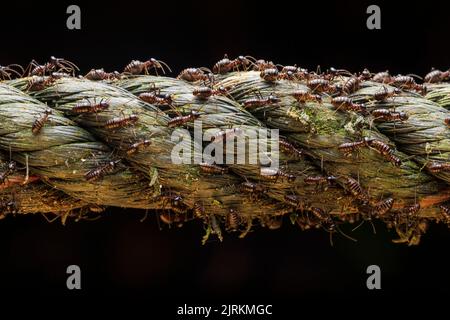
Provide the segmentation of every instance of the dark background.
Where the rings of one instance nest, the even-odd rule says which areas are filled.
[[[174,313],[174,306],[185,303],[273,303],[278,305],[277,313],[296,310],[299,303],[323,302],[328,305],[334,301],[348,305],[385,300],[397,307],[396,300],[402,298],[408,301],[432,295],[448,297],[450,263],[447,259],[450,232],[442,225],[432,227],[418,247],[401,246],[389,242],[395,236],[388,233],[378,224],[377,235],[372,235],[368,224],[353,234],[359,240],[356,244],[340,237],[335,237],[335,247],[330,247],[327,234],[320,232],[302,232],[287,223],[281,230],[273,232],[258,230],[243,240],[227,237],[224,243],[211,242],[201,247],[202,226],[195,224],[159,231],[153,215],[140,224],[143,212],[111,208],[102,220],[91,222],[70,223],[64,227],[57,223],[49,224],[41,217],[22,217],[0,221],[0,292],[10,297],[50,297],[48,303],[61,296],[82,300],[77,307],[106,296],[143,300],[149,311],[160,310],[167,318]],[[389,69],[393,73],[413,73],[423,75],[432,67],[448,69],[450,19],[445,5],[429,2],[418,4],[408,2],[380,3],[382,30],[366,29],[366,8],[371,2],[338,1],[331,3],[316,1],[276,1],[272,3],[220,1],[173,3],[169,1],[149,1],[142,3],[131,1],[99,3],[88,2],[15,3],[1,4],[0,35],[0,64],[18,63],[25,65],[32,59],[44,62],[51,54],[74,61],[85,73],[94,67],[120,71],[132,58],[143,59],[154,57],[166,61],[176,73],[189,66],[210,66],[227,52],[230,57],[246,54],[284,64],[297,64],[314,70],[319,63],[325,69],[331,66],[357,71],[365,67],[373,71]],[[82,273],[82,292],[69,292],[66,288],[66,267],[71,264],[81,265]],[[371,264],[380,265],[382,272],[382,292],[369,292],[366,288],[366,267]],[[66,9],[69,4],[79,4],[82,12],[82,30],[66,30]]]

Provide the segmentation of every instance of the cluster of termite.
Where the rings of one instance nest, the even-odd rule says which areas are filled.
[[[323,73],[319,71],[311,72],[304,68],[293,66],[279,66],[270,61],[258,60],[250,56],[240,56],[231,60],[226,56],[209,69],[205,68],[188,68],[181,71],[177,78],[197,85],[191,94],[196,98],[204,101],[215,95],[227,95],[229,89],[215,86],[217,77],[233,71],[257,71],[263,81],[274,83],[281,80],[304,82],[309,90],[295,90],[290,95],[300,103],[312,102],[321,103],[325,96],[329,98],[331,104],[336,110],[357,112],[363,115],[371,115],[375,121],[404,121],[408,119],[407,113],[375,108],[370,113],[364,104],[354,102],[350,95],[358,90],[365,81],[370,81],[384,84],[373,96],[374,102],[381,102],[400,94],[405,90],[412,90],[424,94],[428,91],[425,83],[436,83],[450,79],[450,71],[433,70],[424,77],[424,84],[417,84],[414,78],[409,75],[391,76],[387,71],[374,74],[365,69],[357,75],[344,70],[331,68]],[[390,198],[376,202],[371,201],[367,193],[356,180],[350,177],[318,176],[306,176],[303,183],[325,189],[339,182],[359,203],[361,213],[339,215],[339,220],[352,222],[359,219],[370,221],[374,218],[385,220],[388,225],[396,228],[402,239],[409,243],[414,243],[426,229],[426,220],[418,218],[419,204],[405,207],[394,215],[386,215],[393,207],[394,199]],[[170,193],[162,195],[166,207],[167,203],[171,210],[160,215],[160,220],[168,224],[181,225],[185,222],[194,218],[202,219],[207,227],[207,235],[214,234],[222,241],[223,235],[220,227],[225,224],[225,230],[230,231],[244,230],[240,236],[245,236],[251,229],[253,219],[245,218],[240,213],[238,208],[231,208],[225,217],[206,213],[201,203],[196,202],[192,209],[185,204],[181,195]],[[51,57],[48,62],[39,65],[34,59],[26,69],[18,65],[0,66],[0,79],[10,79],[15,76],[29,76],[27,91],[40,91],[62,78],[74,76],[79,69],[74,63],[62,58]],[[296,215],[296,222],[302,229],[323,228],[331,234],[337,231],[341,232],[335,217],[320,208],[311,206],[297,195],[285,195],[284,201]],[[157,75],[159,70],[164,74],[171,69],[165,62],[152,58],[146,61],[133,60],[125,66],[123,72],[106,72],[102,69],[91,69],[83,78],[93,81],[113,81],[119,79],[148,73],[153,69]],[[396,166],[401,166],[401,161],[389,145],[379,140],[365,137],[360,141],[345,143],[337,147],[346,157],[364,148],[374,150]],[[293,183],[298,177],[281,169],[261,168],[259,177],[269,183],[285,182]],[[95,114],[109,109],[109,101],[102,100],[98,102],[83,101],[73,106],[71,112],[78,115],[87,114]],[[173,105],[173,97],[168,94],[163,94],[156,89],[142,93],[138,97],[146,102],[160,107]],[[94,182],[115,171],[120,159],[109,161],[87,172],[84,178],[90,182]],[[267,96],[247,99],[242,104],[245,109],[251,109],[280,103],[281,99],[272,93]],[[138,123],[139,117],[133,114],[127,116],[110,119],[103,124],[107,130],[116,130]],[[247,181],[240,186],[241,191],[253,198],[266,197],[268,190],[267,184],[260,184]],[[169,120],[167,126],[172,128],[182,126],[199,118],[200,112],[191,111],[188,115],[180,115]],[[33,123],[31,132],[35,135],[39,135],[52,113],[52,109],[46,109]],[[211,163],[202,163],[199,170],[204,174],[228,174],[228,168]],[[285,140],[280,140],[280,149],[291,156],[300,157],[304,153],[299,147]],[[130,156],[143,150],[151,144],[151,140],[143,139],[131,143],[126,150],[126,155]],[[239,128],[220,131],[210,141],[220,141],[225,140],[239,133]],[[13,199],[0,202],[1,212],[15,213],[18,209]],[[3,183],[16,169],[15,162],[10,162],[0,173],[0,182]],[[450,163],[430,163],[427,168],[433,173],[450,170]],[[275,229],[282,225],[280,217],[260,220],[260,224]],[[449,206],[441,205],[441,220],[450,225]],[[444,123],[450,127],[450,119],[446,118]],[[392,91],[386,86],[393,86]]]

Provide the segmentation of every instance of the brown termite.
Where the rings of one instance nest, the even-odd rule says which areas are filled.
[[[303,151],[299,149],[291,143],[283,139],[280,139],[279,142],[279,148],[287,154],[292,156],[296,158],[300,158],[302,156],[303,152]]]
[[[279,79],[279,72],[277,68],[269,68],[262,70],[260,73],[260,77],[264,80],[268,82],[274,82]]]
[[[120,161],[121,160],[116,160],[114,161],[110,161],[107,163],[101,165],[89,171],[85,174],[85,177],[86,181],[91,182],[97,181],[101,179],[105,176],[113,172]]]
[[[225,87],[221,86],[219,88],[215,89],[206,86],[202,86],[202,87],[195,88],[193,91],[193,95],[198,98],[201,99],[207,99],[212,96],[215,95],[225,95],[229,92],[228,91]]]
[[[267,193],[268,192],[267,188],[260,184],[249,182],[248,181],[246,182],[241,183],[240,188],[241,191],[248,194],[252,197],[258,198],[259,196]]]
[[[228,168],[219,166],[220,165],[205,163],[200,163],[200,168],[203,173],[212,174],[224,174],[228,172]]]
[[[377,217],[381,217],[383,216],[391,210],[393,206],[394,200],[393,198],[388,198],[375,204],[374,209],[373,207],[373,212]]]
[[[196,201],[193,206],[193,212],[195,217],[201,219],[205,219],[205,209],[203,205],[203,204],[198,201]]]
[[[163,61],[152,58],[148,60],[143,62],[138,60],[132,60],[129,64],[125,66],[124,71],[124,73],[135,75],[142,74],[143,72],[148,75],[149,69],[154,69],[157,75],[158,73],[158,69],[162,70],[163,74],[165,74],[165,68],[166,68],[171,72],[172,72],[169,66],[164,62]]]
[[[256,71],[262,71],[266,69],[275,69],[277,68],[275,64],[271,61],[268,61],[261,59],[257,60],[254,63],[253,69]]]
[[[360,83],[361,83],[360,79],[357,77],[353,76],[346,80],[342,87],[342,92],[348,95],[353,93],[357,91],[360,87]]]
[[[379,140],[375,139],[371,139],[367,141],[369,147],[374,149],[379,153],[384,156],[390,155],[393,154],[394,151],[390,146],[383,142]]]
[[[347,156],[352,155],[350,154],[356,151],[357,151],[363,147],[367,146],[368,144],[369,139],[366,136],[365,138],[359,141],[353,142],[343,143],[338,146],[338,150],[343,153]]]
[[[209,218],[211,227],[211,233],[216,235],[221,243],[223,241],[223,237],[222,232],[220,227],[220,223],[214,214],[209,216],[211,217]]]
[[[337,180],[337,178],[333,176],[306,176],[308,177],[304,178],[304,182],[305,184],[314,185],[330,185],[334,184]]]
[[[238,210],[230,208],[228,212],[225,220],[226,230],[230,232],[231,231],[237,231],[240,227],[242,224],[243,220]]]
[[[110,106],[108,102],[103,99],[97,103],[88,101],[88,100],[80,102],[74,106],[71,110],[72,113],[77,114],[85,114],[96,113],[107,110]]]
[[[401,93],[401,90],[397,88],[395,88],[391,91],[388,90],[387,87],[383,86],[383,88],[375,92],[373,96],[374,100],[379,101],[384,101],[389,98],[399,94]]]
[[[249,56],[240,56],[237,58],[232,60],[228,58],[229,57],[225,54],[223,59],[219,60],[218,62],[214,64],[213,69],[213,73],[224,74],[234,70],[238,70],[240,67],[244,67],[245,70],[252,62],[250,59],[254,60],[254,58]]]
[[[280,177],[282,180],[286,179],[287,181],[291,183],[295,181],[296,180],[296,176],[285,172],[280,169],[277,169],[266,167],[260,169],[260,176],[268,180],[272,181],[277,182]]]
[[[139,96],[140,99],[148,103],[159,106],[162,105],[169,105],[169,106],[173,104],[173,100],[171,95],[169,94],[161,94],[157,92],[153,91],[152,92],[148,92],[140,93]]]
[[[425,74],[424,81],[426,83],[438,83],[449,79],[450,75],[450,70],[445,71],[437,70],[433,70],[426,75]]]
[[[32,131],[33,135],[36,135],[40,133],[43,127],[46,123],[48,121],[49,117],[52,113],[52,110],[47,108],[39,118],[35,120],[32,126]]]
[[[450,171],[450,162],[445,163],[435,162],[430,162],[432,163],[428,163],[427,166],[426,166],[429,171],[433,173],[437,173],[445,171]]]
[[[183,70],[182,70],[180,74],[177,77],[177,79],[186,80],[184,81],[192,82],[199,81],[199,80],[203,81],[207,81],[209,80],[210,82],[214,80],[213,76],[209,74],[205,74],[204,70],[208,70],[204,68],[187,68]]]
[[[126,151],[127,155],[132,155],[138,153],[138,152],[143,150],[152,144],[150,140],[142,140],[132,144],[128,147]]]
[[[375,82],[387,84],[392,82],[392,77],[389,73],[389,71],[382,71],[384,72],[379,72],[374,75],[373,76],[371,80]]]
[[[103,68],[99,69],[92,69],[83,77],[85,78],[92,81],[111,80],[120,78],[120,73],[116,72],[118,71],[112,72],[105,72]]]
[[[107,121],[104,126],[105,128],[110,130],[117,129],[131,125],[134,125],[139,119],[140,118],[136,115],[132,114],[131,115],[122,117],[117,117]]]
[[[417,84],[412,76],[406,75],[398,75],[394,77],[391,80],[390,84],[398,88],[403,89],[416,89],[421,88],[421,86]]]
[[[299,102],[301,103],[312,102],[321,103],[322,101],[322,97],[318,94],[314,94],[309,91],[305,90],[297,90],[289,94]]]
[[[168,121],[168,126],[169,128],[178,127],[183,125],[189,122],[192,122],[199,118],[201,114],[195,111],[191,111],[191,113],[185,116],[178,116]]]
[[[444,222],[450,225],[450,207],[449,207],[445,205],[440,205],[440,211],[443,218]]]
[[[358,77],[361,81],[364,81],[371,80],[372,76],[372,73],[366,68],[361,72],[360,73]]]
[[[347,177],[344,184],[347,190],[356,198],[365,202],[367,202],[369,199],[368,195],[363,189],[359,183],[359,182],[354,179],[350,177]]]
[[[53,78],[49,76],[33,76],[27,81],[27,85],[26,90],[29,91],[39,91],[43,90],[54,83],[56,79]]]
[[[305,208],[305,203],[299,196],[295,195],[284,195],[284,201],[296,210],[298,210],[301,212],[303,212]]]
[[[354,103],[352,99],[346,96],[339,96],[331,99],[331,103],[337,111],[338,110],[342,109],[343,110],[347,110],[357,112],[364,114],[368,114],[366,108],[364,104]]]
[[[244,132],[242,129],[238,128],[232,128],[230,129],[222,130],[214,134],[211,138],[211,142],[217,143],[227,141],[228,141],[235,138],[233,137],[241,136]]]
[[[391,111],[387,109],[376,109],[371,112],[372,117],[373,116],[375,121],[386,122],[402,121],[406,121],[409,117],[407,113],[403,112],[399,112]]]
[[[311,90],[314,93],[332,93],[336,91],[336,88],[332,85],[330,81],[325,79],[319,78],[316,79],[308,80],[307,85]]]
[[[244,108],[248,109],[252,109],[260,107],[268,106],[276,104],[280,102],[282,100],[273,94],[269,94],[269,96],[265,97],[260,97],[250,98],[244,101],[243,104]]]
[[[418,213],[420,209],[421,208],[419,203],[415,203],[417,204],[407,206],[402,209],[402,213],[406,215],[406,216],[411,218],[417,216]]]

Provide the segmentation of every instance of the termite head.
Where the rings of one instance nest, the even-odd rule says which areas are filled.
[[[17,166],[16,162],[14,161],[10,161],[8,164],[8,169],[11,170],[16,170]]]
[[[129,119],[132,121],[138,121],[138,116],[133,114],[129,116]]]
[[[43,112],[47,115],[51,115],[53,113],[52,109],[47,109]]]
[[[288,182],[292,183],[293,182],[296,180],[296,176],[291,174],[288,174],[287,177]]]
[[[217,92],[222,95],[226,95],[228,93],[228,89],[226,87],[222,86],[221,86],[217,88]]]
[[[393,93],[395,94],[399,94],[403,92],[398,88],[394,88]]]
[[[273,104],[281,102],[281,99],[277,97],[272,93],[267,97],[269,98],[267,98],[269,102]]]
[[[399,116],[401,121],[404,121],[408,119],[409,117],[407,113],[403,112],[399,112]]]
[[[191,111],[190,116],[194,119],[198,119],[201,115],[202,114],[196,111]]]

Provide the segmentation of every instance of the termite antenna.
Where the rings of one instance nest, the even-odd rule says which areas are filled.
[[[339,233],[348,239],[352,241],[357,242],[357,239],[354,238],[346,234],[340,229],[338,225],[336,225],[336,229],[337,229]]]

